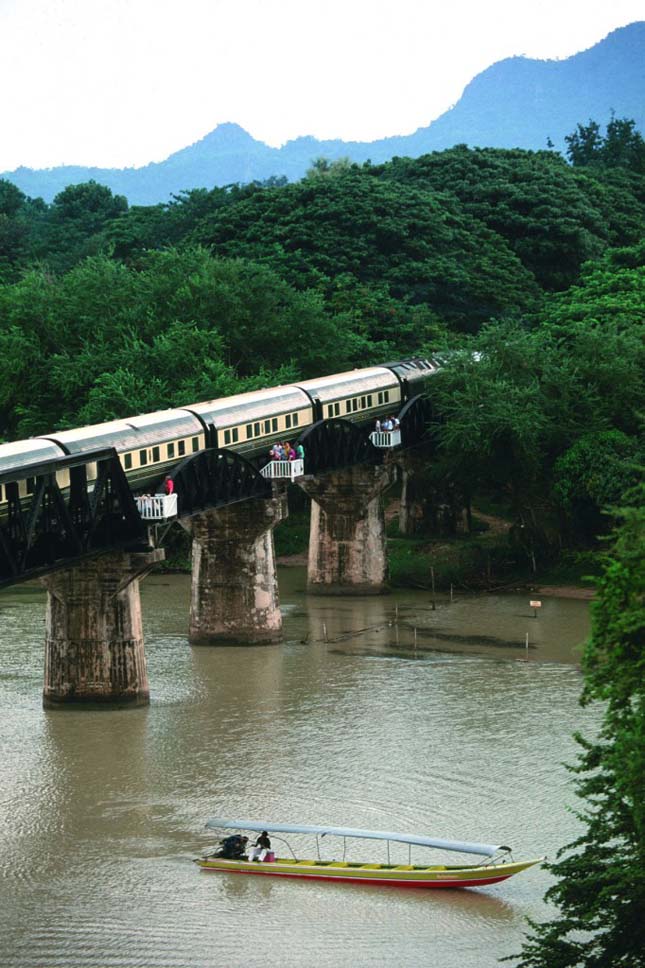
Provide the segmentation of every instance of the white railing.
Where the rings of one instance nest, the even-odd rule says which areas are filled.
[[[384,448],[392,448],[401,445],[401,433],[400,429],[391,431],[375,431],[370,434],[370,440],[375,447]]]
[[[173,494],[167,495],[145,495],[136,497],[136,501],[139,512],[142,518],[147,521],[159,521],[168,519],[177,516],[177,494]]]
[[[292,481],[297,477],[302,476],[304,472],[304,462],[301,458],[291,461],[272,461],[262,468],[260,472],[265,478],[272,479],[287,479]]]

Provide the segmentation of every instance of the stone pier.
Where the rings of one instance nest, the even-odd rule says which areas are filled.
[[[380,594],[386,591],[388,575],[384,516],[381,498],[384,491],[393,483],[396,469],[392,466],[356,465],[323,473],[316,477],[305,477],[297,482],[312,499],[307,589],[310,593],[355,595]]]
[[[53,573],[41,579],[48,593],[46,616],[45,667],[43,703],[46,708],[74,704],[144,705],[149,703],[149,690],[146,667],[139,587],[139,582],[164,555],[162,548],[142,553],[117,552],[90,559],[75,567]]]
[[[254,499],[196,514],[180,523],[192,534],[192,586],[189,637],[192,644],[247,644],[280,641],[282,628],[273,539],[273,528],[288,516],[286,491],[279,491],[276,485],[272,499]]]

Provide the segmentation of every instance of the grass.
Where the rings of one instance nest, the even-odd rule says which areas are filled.
[[[499,583],[515,573],[517,564],[505,538],[499,536],[483,539],[479,537],[457,536],[459,537],[434,540],[413,538],[397,538],[388,540],[388,550],[391,584],[395,587],[412,587],[431,588],[433,569],[436,589],[446,589],[451,585],[462,587],[487,587]]]

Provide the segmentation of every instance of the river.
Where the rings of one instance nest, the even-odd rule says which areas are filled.
[[[190,861],[216,839],[202,828],[208,816],[236,816],[294,823],[327,824],[406,831],[513,845],[515,858],[554,854],[577,833],[571,778],[561,764],[575,757],[574,729],[592,732],[598,713],[579,709],[579,646],[588,632],[588,603],[568,599],[546,598],[536,620],[524,593],[438,600],[434,612],[427,592],[401,591],[383,598],[350,599],[306,597],[302,568],[279,571],[285,635],[282,646],[189,648],[186,635],[190,588],[188,576],[150,576],[142,587],[151,706],[123,711],[43,710],[41,706],[45,598],[36,586],[15,587],[0,594],[0,964],[13,968],[253,966],[436,966],[440,968],[492,968],[500,957],[520,950],[525,916],[542,919],[550,914],[542,899],[551,877],[536,867],[502,884],[480,891],[411,891],[201,873]]]

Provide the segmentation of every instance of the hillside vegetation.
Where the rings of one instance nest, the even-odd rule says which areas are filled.
[[[383,165],[319,162],[295,185],[281,181],[186,192],[164,205],[129,207],[125,199],[92,182],[66,188],[49,205],[0,180],[0,438],[13,439],[407,356],[443,354],[445,364],[434,380],[433,462],[422,487],[430,500],[458,509],[483,499],[502,502],[510,518],[510,540],[529,561],[553,559],[564,549],[588,548],[608,526],[602,509],[618,502],[644,460],[639,420],[645,410],[644,371],[645,243],[645,144],[631,121],[612,118],[605,132],[592,122],[568,136],[571,165],[554,152],[457,148],[415,159],[397,158]]]

